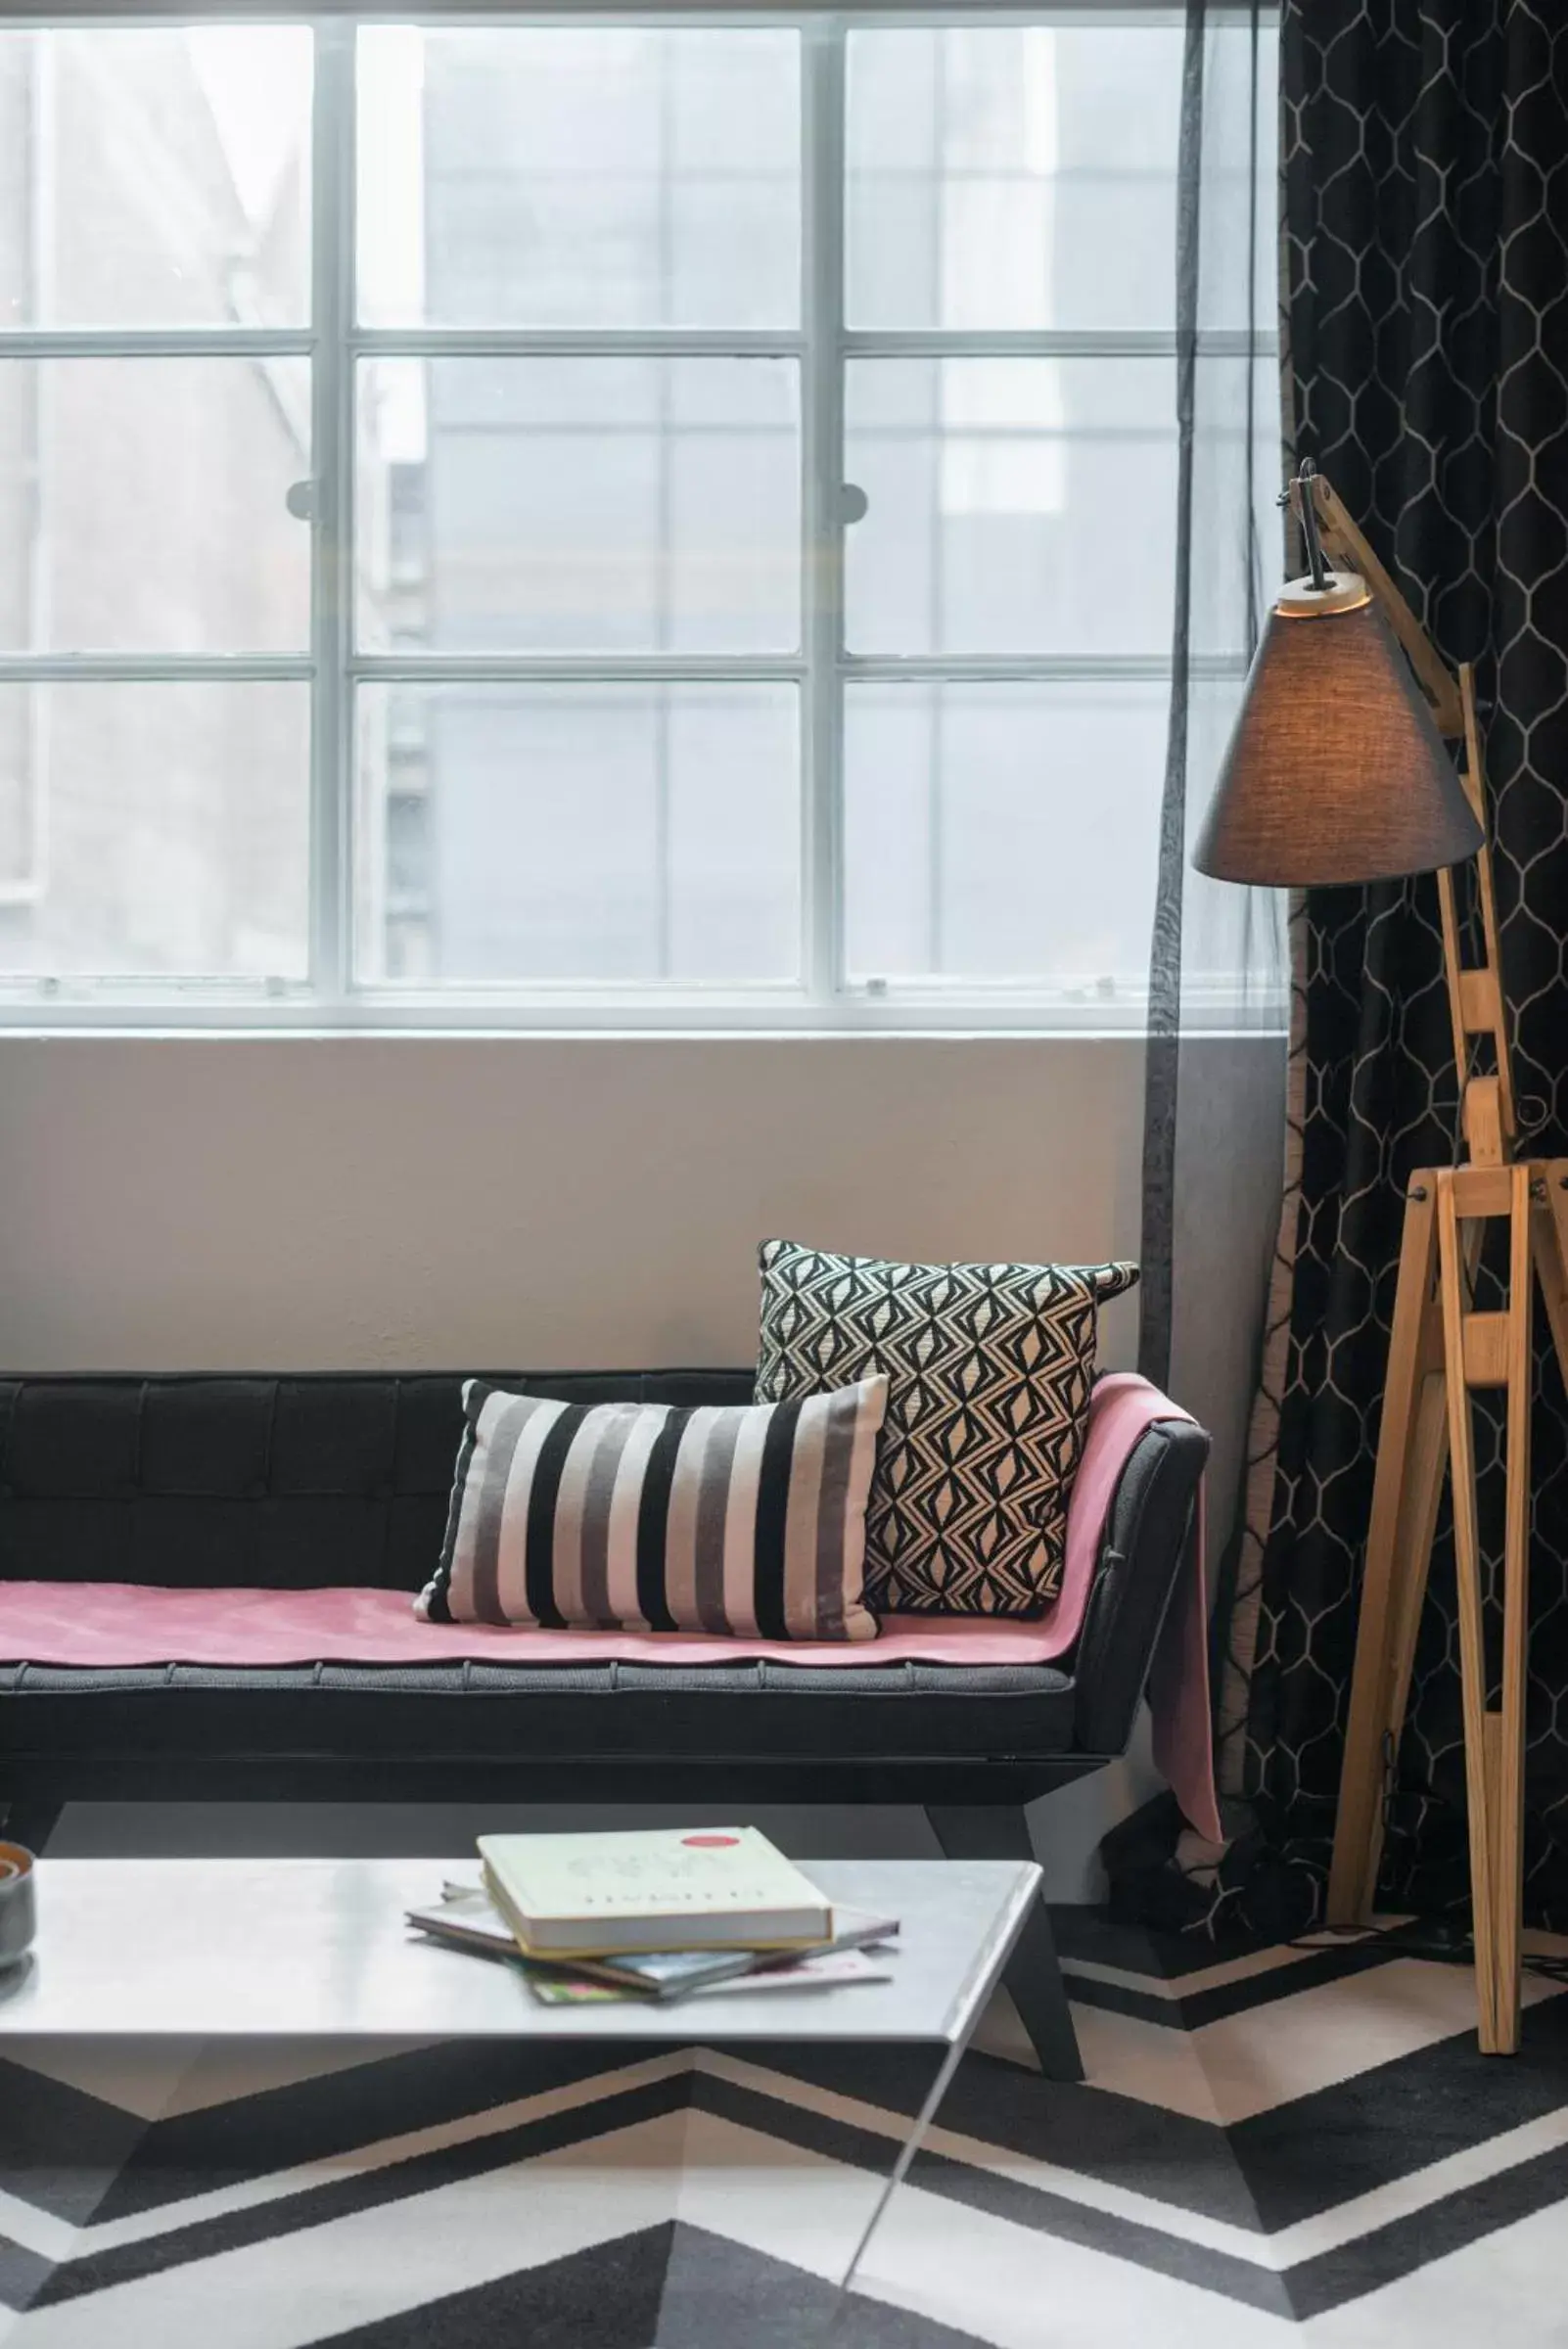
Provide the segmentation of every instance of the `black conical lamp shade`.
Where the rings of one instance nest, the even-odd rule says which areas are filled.
[[[1412,672],[1382,612],[1359,576],[1341,572],[1321,589],[1305,580],[1289,585],[1267,623],[1193,861],[1205,874],[1235,882],[1291,887],[1361,883],[1449,866],[1473,855],[1483,843],[1482,829]]]

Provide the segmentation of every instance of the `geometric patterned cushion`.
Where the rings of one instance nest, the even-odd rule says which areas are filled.
[[[907,1265],[837,1254],[772,1239],[760,1248],[762,1288],[757,1401],[770,1403],[814,1394],[882,1370],[890,1378],[888,1404],[867,1510],[864,1602],[874,1611],[1029,1617],[1040,1614],[1056,1598],[1064,1566],[1067,1505],[1084,1440],[1095,1357],[1097,1305],[1136,1284],[1136,1266]]]

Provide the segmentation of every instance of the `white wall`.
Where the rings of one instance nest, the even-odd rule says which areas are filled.
[[[1136,1038],[791,1037],[137,1037],[0,1036],[0,1363],[13,1370],[465,1366],[561,1367],[748,1362],[756,1355],[756,1242],[774,1233],[890,1257],[1091,1260],[1138,1256],[1143,1051]],[[1282,1048],[1276,1039],[1228,1039],[1188,1047],[1181,1072],[1204,1180],[1186,1183],[1175,1392],[1217,1432],[1216,1517],[1222,1519],[1234,1483],[1278,1182]],[[1070,1898],[1107,1818],[1144,1782],[1136,1772],[1119,1787],[1092,1780],[1051,1799],[1049,1841],[1055,1889]],[[1102,1356],[1114,1367],[1134,1359],[1135,1304],[1107,1310]]]

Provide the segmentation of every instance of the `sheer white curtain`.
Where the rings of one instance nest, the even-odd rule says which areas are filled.
[[[1216,1442],[1210,1479],[1211,1564],[1219,1564],[1235,1515],[1281,1181],[1288,972],[1282,897],[1208,881],[1189,862],[1241,695],[1262,616],[1281,576],[1284,537],[1277,501],[1283,476],[1277,350],[1277,39],[1270,10],[1190,2],[1187,19],[1177,252],[1178,517],[1171,716],[1157,914],[1152,942],[1145,1138],[1141,1367],[1210,1427]]]

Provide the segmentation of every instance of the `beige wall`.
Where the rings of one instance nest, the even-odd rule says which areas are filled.
[[[979,1258],[1137,1255],[1141,1049],[1092,1040],[587,1038],[0,1038],[0,1192],[12,1240],[0,1279],[0,1362],[25,1369],[460,1365],[576,1366],[749,1361],[756,1348],[756,1242],[775,1232],[872,1253]],[[1134,1318],[1130,1311],[1107,1324],[1107,1343],[1130,1359]]]

